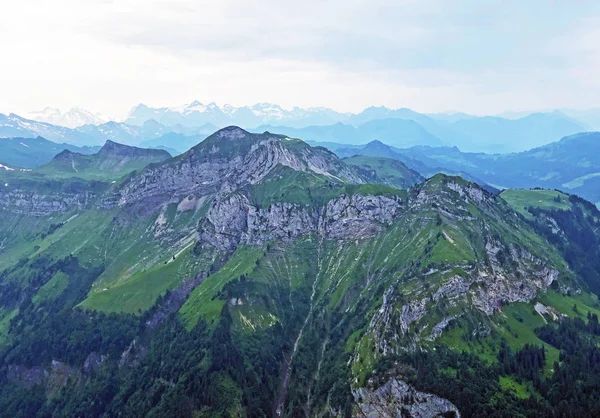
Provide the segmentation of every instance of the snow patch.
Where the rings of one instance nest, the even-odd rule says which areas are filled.
[[[0,169],[4,169],[6,171],[14,171],[14,169],[10,167],[0,164]]]

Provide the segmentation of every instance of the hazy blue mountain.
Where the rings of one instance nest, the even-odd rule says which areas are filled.
[[[275,124],[293,127],[300,127],[312,125],[327,125],[346,120],[350,115],[319,107],[306,109],[295,107],[291,110],[287,110],[278,105],[269,103],[261,103],[250,106],[238,107],[227,105],[220,106],[214,103],[205,104],[195,101],[187,105],[176,107],[153,108],[140,104],[133,108],[125,122],[134,125],[142,125],[146,120],[154,119],[165,125],[199,126],[209,123],[217,127],[222,127],[234,124],[251,128],[264,124]]]
[[[441,114],[425,115],[405,108],[392,110],[385,107],[371,107],[356,115],[340,113],[326,108],[318,108],[286,110],[277,105],[266,103],[237,108],[232,106],[204,105],[198,102],[194,102],[189,105],[177,108],[164,108],[154,109],[144,105],[139,105],[133,109],[129,118],[124,122],[108,122],[100,125],[90,124],[72,129],[26,119],[16,115],[0,115],[0,137],[43,137],[52,141],[71,143],[77,145],[100,145],[109,140],[130,145],[139,145],[146,141],[161,137],[173,132],[194,138],[207,136],[218,128],[235,124],[246,127],[255,132],[280,132],[309,141],[348,144],[364,144],[376,139],[400,148],[415,146],[457,146],[461,151],[472,152],[505,153],[522,151],[546,144],[572,134],[589,130],[589,125],[559,111],[531,114],[523,118],[511,119],[490,116],[480,117],[462,114]],[[165,141],[158,141],[146,146],[160,146],[183,150]]]
[[[52,142],[40,137],[32,138],[14,137],[16,138],[0,138],[0,163],[5,166],[11,167],[34,168],[50,162],[54,156],[58,154],[65,149],[74,152],[82,154],[91,154],[98,151],[101,147],[79,147],[69,144]]]
[[[509,119],[488,116],[471,119],[463,119],[452,123],[452,127],[473,141],[472,143],[460,143],[453,141],[454,145],[465,151],[496,152],[519,152],[549,143],[558,140],[563,137],[588,130],[586,126],[572,119],[560,112],[553,112],[549,113],[535,113],[519,119]]]
[[[315,142],[333,142],[352,145],[363,144],[373,140],[379,140],[398,147],[407,147],[422,144],[434,146],[440,146],[446,143],[430,133],[415,121],[402,119],[383,119],[381,120],[374,120],[357,127],[350,125],[339,123],[327,126],[312,126],[304,128],[293,128],[282,126],[261,126],[256,129],[257,133],[264,131],[283,133],[289,136]]]
[[[389,119],[399,119],[416,120],[425,116],[408,108],[392,109],[382,106],[372,106],[367,108],[358,114],[352,116],[347,123],[357,126],[361,125],[374,120]]]
[[[129,125],[129,124],[112,121],[99,125],[88,124],[76,129],[79,131],[102,142],[109,140],[128,145],[138,145],[145,140],[159,137],[173,131],[172,129],[153,120],[149,120],[144,122],[141,126]]]
[[[583,110],[577,109],[561,109],[561,112],[574,119],[580,121],[585,124],[589,126],[591,130],[597,131],[600,130],[600,107],[595,109],[587,109]]]
[[[81,146],[87,146],[102,145],[105,141],[100,141],[89,135],[84,132],[33,120],[27,119],[12,113],[8,115],[0,114],[0,138],[20,137],[27,138],[36,138],[40,136],[48,140],[59,143],[69,143]]]
[[[559,141],[519,153],[503,154],[468,153],[460,151],[457,147],[436,147],[420,146],[403,149],[396,149],[379,142],[372,142],[361,148],[348,148],[338,147],[334,150],[339,156],[366,155],[393,158],[401,161],[409,167],[426,176],[439,172],[460,174],[466,177],[485,183],[499,189],[508,188],[526,188],[539,187],[563,190],[570,193],[574,193],[594,202],[600,202],[600,162],[596,157],[600,152],[600,132],[574,134]]]
[[[435,120],[447,122],[455,122],[459,120],[468,119],[473,119],[478,117],[476,116],[465,113],[459,112],[444,112],[440,113],[430,113],[425,115]]]
[[[60,109],[47,106],[43,109],[39,111],[29,112],[28,117],[34,120],[60,126],[68,127],[73,129],[88,124],[100,125],[108,120],[101,116],[80,107],[75,107],[63,113]]]
[[[327,126],[314,126],[298,129],[282,126],[259,126],[256,131],[267,130],[281,132],[315,142],[331,142],[343,144],[359,144],[378,139],[398,147],[406,147],[414,145],[427,145],[432,146],[453,145],[464,151],[471,152],[506,153],[523,151],[558,140],[563,137],[588,130],[588,126],[560,112],[538,113],[517,119],[510,119],[489,116],[481,117],[466,115],[452,115],[445,117],[438,115],[428,116],[406,109],[391,110],[383,107],[371,107],[349,119],[347,124],[339,123]]]

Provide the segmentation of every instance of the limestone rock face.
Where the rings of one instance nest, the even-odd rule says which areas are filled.
[[[383,196],[365,196],[361,195],[341,196],[328,202],[324,207],[317,208],[288,203],[275,203],[266,208],[260,208],[252,205],[246,195],[234,194],[226,197],[222,200],[216,199],[209,210],[205,222],[201,223],[199,233],[201,242],[209,244],[224,250],[232,250],[240,244],[251,244],[260,245],[272,239],[288,241],[305,234],[316,233],[323,237],[335,239],[359,239],[372,237],[380,231],[383,225],[388,224],[401,212],[403,204],[400,199]]]
[[[358,407],[353,414],[353,417],[382,418],[394,418],[404,416],[415,418],[435,418],[443,415],[448,416],[453,413],[455,417],[460,418],[460,413],[456,407],[448,400],[435,395],[418,391],[414,388],[401,380],[395,379],[390,379],[382,386],[376,389],[372,389],[362,388],[353,390],[353,396]]]
[[[60,191],[49,191],[42,193],[35,192],[23,189],[11,189],[7,191],[0,188],[0,208],[5,209],[13,213],[25,214],[32,216],[42,216],[57,212],[66,212],[70,210],[82,210],[89,206],[96,200],[98,196],[95,192],[86,190]]]

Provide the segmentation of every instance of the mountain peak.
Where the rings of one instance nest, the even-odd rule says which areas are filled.
[[[237,126],[228,126],[217,131],[214,135],[221,139],[234,140],[243,139],[249,136],[249,132]]]
[[[389,149],[390,147],[384,143],[377,139],[375,139],[366,144],[365,148],[369,147],[372,148],[382,148]]]
[[[82,154],[71,151],[67,149],[64,149],[64,150],[57,154],[53,159],[53,161],[59,161],[70,160],[73,156],[78,155],[84,155]]]

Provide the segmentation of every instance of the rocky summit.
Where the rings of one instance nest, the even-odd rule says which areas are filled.
[[[598,249],[600,213],[594,206],[574,196],[539,190],[492,193],[460,177],[438,174],[426,179],[397,160],[364,156],[341,159],[324,148],[310,146],[301,140],[267,132],[253,134],[235,126],[217,131],[180,156],[108,142],[94,155],[63,150],[48,165],[29,171],[0,171],[0,406],[10,414],[27,416],[368,417],[570,416],[569,411],[593,410],[593,400],[583,395],[564,397],[569,390],[582,393],[587,371],[598,366],[598,278],[594,275],[595,252],[584,252],[585,245]],[[580,410],[570,400],[579,398]]]

